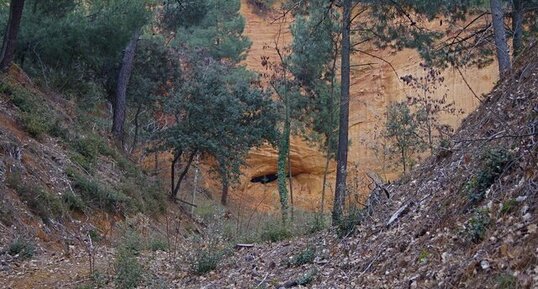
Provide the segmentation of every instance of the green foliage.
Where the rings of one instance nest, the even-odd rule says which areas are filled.
[[[362,220],[362,213],[360,209],[356,208],[351,208],[342,218],[336,225],[336,230],[338,238],[343,238],[348,236],[354,233],[356,226],[360,224]]]
[[[19,35],[20,46],[17,50],[17,57],[26,71],[33,75],[44,78],[46,84],[52,84],[63,91],[77,91],[78,85],[90,82],[104,84],[102,76],[120,56],[122,51],[135,29],[139,29],[149,21],[149,12],[146,8],[147,0],[114,0],[110,1],[100,0],[87,2],[81,1],[54,1],[48,0],[37,3],[30,9],[25,9]],[[54,83],[55,78],[58,82]]]
[[[172,96],[164,99],[166,112],[174,115],[177,122],[160,132],[156,137],[163,142],[161,149],[167,150],[171,149],[177,152],[194,152],[203,153],[215,157],[218,161],[225,178],[231,182],[236,181],[240,173],[239,168],[243,163],[245,157],[250,148],[260,145],[266,140],[273,140],[275,132],[275,121],[276,117],[273,104],[268,94],[252,84],[256,79],[254,75],[243,68],[237,68],[230,64],[214,60],[203,54],[196,53],[191,55],[185,61],[190,65],[182,75],[180,86],[174,92]]]
[[[52,218],[60,217],[64,214],[65,210],[63,203],[59,197],[55,196],[39,185],[30,183],[26,180],[23,180],[21,175],[17,173],[7,175],[6,180],[6,185],[16,191],[22,202],[24,202],[33,213],[41,218],[44,222],[48,222]]]
[[[467,222],[464,233],[466,239],[472,242],[477,243],[481,242],[484,238],[488,227],[490,223],[489,211],[485,209],[481,209],[476,211],[473,217]]]
[[[512,157],[510,153],[504,149],[487,149],[481,157],[481,165],[480,170],[476,176],[474,176],[465,184],[464,189],[471,203],[479,203],[485,196],[486,192],[503,172],[511,161]]]
[[[418,136],[418,126],[415,117],[405,102],[397,102],[389,105],[386,115],[387,115],[387,120],[385,126],[385,137],[392,140],[394,144],[392,152],[393,155],[397,155],[402,165],[404,173],[407,172],[411,159],[413,153],[420,152],[424,149],[424,143]]]
[[[311,247],[313,246],[309,246],[303,250],[296,255],[292,257],[290,261],[291,265],[298,266],[299,266],[313,262],[316,256],[316,253],[315,248]]]
[[[195,8],[195,16],[197,20],[202,15],[201,20],[196,21],[198,25],[194,26],[181,27],[177,30],[175,43],[179,47],[185,45],[192,49],[202,49],[207,51],[210,55],[216,59],[226,59],[236,63],[244,59],[246,50],[250,47],[251,43],[249,39],[242,34],[245,26],[245,19],[239,14],[240,4],[240,0],[207,0],[201,2],[206,4],[189,4],[186,9]],[[186,19],[188,24],[193,21],[190,19]],[[207,9],[205,13],[201,13],[202,9]]]
[[[275,2],[275,0],[248,0],[247,3],[253,7],[255,11],[261,14],[265,13],[272,9],[273,6]]]
[[[223,252],[215,248],[208,247],[210,248],[205,248],[199,249],[195,254],[194,261],[192,265],[192,269],[196,274],[201,275],[205,274],[216,269],[223,256]]]
[[[501,289],[511,289],[518,288],[518,282],[517,278],[513,275],[508,273],[498,275],[495,280],[496,280],[497,286],[496,288]]]
[[[69,144],[73,152],[71,155],[71,159],[87,171],[92,173],[100,155],[114,157],[112,158],[118,159],[118,163],[120,163],[122,156],[108,145],[105,139],[99,135],[94,133],[90,133],[86,134],[80,134],[72,138],[75,138],[68,141]],[[120,168],[125,169],[121,165]]]
[[[117,248],[114,265],[116,274],[115,279],[115,284],[116,288],[126,289],[135,288],[139,285],[142,280],[144,271],[136,256],[137,256],[141,248],[140,238],[136,232],[130,229],[126,229]]]
[[[307,224],[306,233],[309,234],[313,234],[317,232],[321,231],[327,227],[327,224],[324,216],[320,214],[315,214],[313,218],[308,221]]]
[[[84,212],[87,208],[87,206],[81,196],[73,192],[69,191],[68,191],[63,194],[62,195],[62,200],[65,205],[66,209],[70,211],[75,211]]]
[[[518,202],[513,198],[510,199],[504,202],[503,203],[501,207],[500,213],[503,214],[507,214],[513,212],[518,205]]]
[[[421,264],[423,264],[427,263],[430,256],[430,254],[427,250],[423,249],[420,253],[417,259],[417,261]]]
[[[22,87],[12,87],[11,85],[3,83],[5,86],[5,91],[9,93],[9,97],[12,103],[21,110],[21,122],[27,132],[34,138],[39,138],[46,134],[51,132],[54,125],[57,121],[57,119],[52,110],[49,109],[46,104],[43,103],[43,100],[29,90]]]
[[[301,277],[297,279],[297,285],[304,286],[305,286],[311,283],[315,278],[317,274],[318,273],[316,268],[314,268],[304,273]]]
[[[7,253],[11,255],[12,256],[18,255],[19,258],[25,260],[23,259],[28,259],[32,258],[35,254],[36,253],[35,244],[30,240],[26,238],[22,237],[17,237],[10,243],[7,249]]]
[[[260,235],[261,240],[267,242],[276,242],[291,238],[292,234],[288,226],[283,224],[280,222],[269,222],[264,225],[264,226]]]
[[[81,174],[71,170],[68,175],[72,182],[73,189],[78,192],[85,203],[96,208],[116,213],[126,213],[127,210],[132,208],[132,202],[130,198],[122,193],[111,190],[105,187],[99,183]]]
[[[149,241],[149,242],[148,246],[151,251],[168,251],[168,242],[163,238],[159,236],[153,236]]]

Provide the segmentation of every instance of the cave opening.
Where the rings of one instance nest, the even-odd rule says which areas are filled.
[[[265,175],[253,177],[251,180],[252,183],[256,183],[258,182],[264,184],[265,184],[276,181],[278,178],[276,171],[275,173],[265,174]]]

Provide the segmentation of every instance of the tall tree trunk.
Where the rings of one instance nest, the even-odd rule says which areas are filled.
[[[8,21],[5,34],[4,35],[2,50],[0,56],[0,71],[4,71],[8,69],[12,62],[14,58],[15,51],[17,39],[18,34],[24,6],[24,0],[11,0],[10,4],[10,8]]]
[[[338,223],[342,218],[344,204],[346,192],[347,160],[348,149],[349,103],[350,77],[350,36],[351,14],[352,0],[343,0],[343,7],[342,30],[341,74],[341,86],[339,128],[337,155],[337,165],[336,188],[332,216],[333,224]]]
[[[133,140],[131,148],[131,153],[133,153],[135,151],[138,140],[139,128],[139,119],[142,107],[142,104],[139,104],[137,108],[137,109],[134,120],[135,129],[134,133]]]
[[[293,189],[292,184],[293,186],[293,177],[291,159],[291,155],[290,157],[291,151],[291,149],[289,146],[288,151],[287,155],[288,163],[288,168],[289,186],[290,204],[291,220],[293,223],[294,219],[294,202]],[[288,135],[288,143],[291,147],[291,144],[290,135]]]
[[[289,147],[289,143],[290,127],[289,119],[286,119],[284,125],[283,132],[279,143],[278,152],[277,175],[279,196],[280,200],[282,217],[283,222],[286,223],[288,219],[289,204],[288,203],[288,192],[286,184],[286,162],[288,154]]]
[[[518,56],[521,51],[523,47],[523,30],[524,8],[524,0],[513,0],[512,19],[513,41],[513,55],[514,57]]]
[[[182,151],[180,150],[175,153],[175,154],[171,164],[171,180],[170,197],[173,201],[175,198],[174,190],[175,188],[175,171],[176,165],[178,161],[182,154]],[[157,158],[158,160],[157,154],[157,150],[156,153],[155,159],[156,165],[156,172],[157,170]]]
[[[222,190],[221,193],[221,204],[224,206],[228,205],[227,204],[227,200],[229,189],[229,183],[227,171],[225,164],[225,163],[222,159],[220,160],[219,161],[219,172],[221,179]]]
[[[177,198],[180,188],[181,184],[185,177],[194,159],[194,158],[198,151],[196,150],[194,150],[189,157],[187,163],[184,168],[178,179],[177,183],[174,189],[172,194],[173,198]]]
[[[496,51],[499,68],[499,74],[501,78],[511,69],[510,51],[507,43],[506,32],[504,25],[504,13],[501,0],[490,0],[490,5],[492,16],[492,21],[494,32],[494,40],[496,48]]]
[[[118,143],[123,145],[124,137],[124,126],[126,114],[126,94],[128,83],[132,73],[138,40],[141,31],[137,30],[133,35],[126,48],[124,53],[116,87],[113,109],[113,120],[112,133]]]

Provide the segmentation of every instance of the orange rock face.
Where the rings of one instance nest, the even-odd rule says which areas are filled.
[[[381,57],[391,63],[396,72],[386,63],[367,55],[358,53],[352,56],[352,64],[374,63],[366,66],[357,66],[352,72],[349,132],[350,144],[349,152],[350,176],[348,180],[362,199],[368,190],[364,172],[373,171],[389,179],[395,178],[400,173],[393,168],[387,169],[382,156],[375,153],[367,144],[374,142],[374,129],[383,125],[383,117],[386,108],[391,102],[403,99],[409,94],[413,92],[400,81],[399,77],[407,74],[420,75],[422,71],[419,54],[412,50],[405,50],[395,53],[368,47],[361,47],[369,53]],[[292,183],[295,206],[301,209],[312,210],[319,208],[320,203],[325,162],[324,154],[314,144],[310,144],[295,136],[291,143]],[[243,170],[244,176],[231,195],[232,202],[260,210],[271,211],[279,209],[277,185],[275,181],[263,184],[251,182],[252,178],[276,173],[277,153],[274,148],[267,146],[252,151],[249,156],[247,165]],[[290,19],[276,20],[270,15],[261,16],[253,11],[246,0],[242,0],[241,12],[246,19],[246,34],[253,42],[245,62],[248,67],[261,73],[268,73],[262,63],[262,57],[274,62],[279,59],[274,47],[277,42],[280,48],[291,42],[289,27]],[[438,91],[439,95],[446,94],[449,101],[454,101],[456,108],[464,110],[465,114],[457,116],[445,116],[442,120],[456,128],[464,116],[475,109],[479,102],[464,82],[458,71],[448,69],[444,74],[446,87]],[[480,69],[470,69],[463,71],[464,77],[477,95],[490,91],[497,79],[496,64]],[[326,204],[330,206],[334,189],[335,171],[335,161],[329,163],[329,173],[326,192]]]

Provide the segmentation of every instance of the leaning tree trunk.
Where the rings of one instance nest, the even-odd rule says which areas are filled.
[[[490,0],[490,5],[492,16],[492,21],[494,32],[494,40],[496,48],[497,57],[499,68],[499,74],[501,78],[511,69],[510,51],[507,43],[506,32],[504,25],[504,13],[501,0]]]
[[[523,47],[523,29],[524,7],[524,0],[513,0],[512,22],[513,38],[513,57],[518,56],[521,51]]]
[[[348,146],[349,106],[350,72],[350,36],[351,14],[352,0],[343,0],[343,7],[342,32],[341,74],[341,89],[340,108],[339,129],[337,155],[337,167],[336,186],[333,209],[332,216],[333,224],[337,224],[342,219],[346,190],[347,162]]]
[[[133,35],[125,50],[118,78],[115,94],[113,109],[113,120],[112,133],[118,143],[123,145],[124,137],[124,126],[126,115],[126,95],[128,83],[132,72],[138,39],[140,35],[140,31],[138,29]]]
[[[15,51],[17,39],[18,34],[24,6],[24,0],[11,0],[10,5],[10,9],[8,21],[4,37],[2,49],[0,56],[0,70],[4,71],[8,69],[14,58]]]

